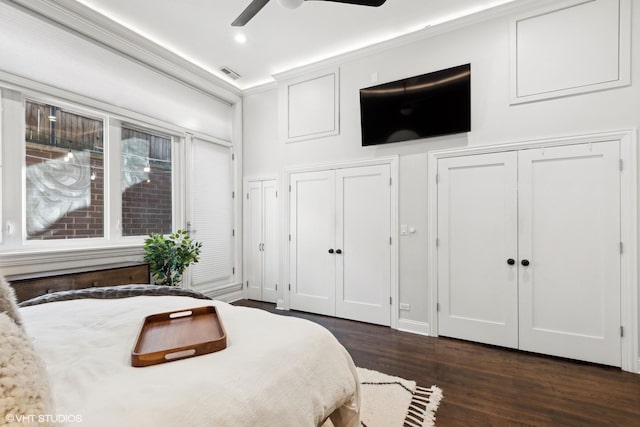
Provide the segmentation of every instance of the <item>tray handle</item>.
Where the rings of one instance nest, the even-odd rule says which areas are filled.
[[[193,310],[185,310],[183,311],[173,312],[169,314],[169,318],[174,319],[178,318],[187,317],[193,316]]]
[[[195,355],[197,351],[195,347],[190,349],[186,349],[173,352],[165,354],[164,357],[165,360],[169,361],[177,359],[189,357]]]

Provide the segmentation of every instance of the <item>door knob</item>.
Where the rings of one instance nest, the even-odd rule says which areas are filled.
[[[340,249],[336,249],[336,253],[339,254],[343,253],[342,252],[342,250]]]
[[[508,266],[509,265],[513,265],[515,264],[515,260],[511,258],[510,257],[507,261]]]
[[[521,265],[527,267],[525,266],[529,266],[530,262],[528,261],[530,260],[524,259],[521,261]]]
[[[333,254],[334,253],[334,249],[329,249],[328,252],[329,254]]]

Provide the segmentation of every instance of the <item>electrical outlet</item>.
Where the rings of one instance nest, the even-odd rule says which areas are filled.
[[[403,311],[410,311],[410,304],[404,303],[400,303],[399,308]]]

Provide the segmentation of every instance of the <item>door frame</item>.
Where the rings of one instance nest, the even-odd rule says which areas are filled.
[[[290,219],[290,192],[289,185],[291,175],[297,173],[321,171],[365,166],[390,165],[391,183],[391,236],[392,240],[391,249],[391,295],[392,299],[390,307],[391,311],[391,319],[390,326],[393,330],[398,328],[399,308],[398,271],[398,256],[399,252],[398,231],[398,156],[389,156],[372,159],[312,165],[293,166],[285,168],[280,183],[281,194],[286,194],[286,197],[280,197],[281,219],[281,259],[280,282],[283,286],[278,291],[277,309],[290,310],[289,288],[290,284],[289,272],[290,248],[289,241]]]
[[[584,144],[617,140],[620,144],[621,168],[621,196],[620,200],[621,216],[621,235],[623,239],[623,250],[621,256],[621,326],[625,329],[621,341],[621,366],[622,370],[640,373],[640,349],[638,303],[639,294],[638,277],[638,219],[637,146],[637,128],[590,134],[572,135],[554,138],[521,141],[501,144],[440,150],[428,152],[428,233],[429,239],[427,263],[430,267],[427,277],[427,292],[429,299],[430,336],[438,336],[437,296],[437,192],[438,160],[444,158],[556,146]]]
[[[248,292],[248,287],[244,284],[246,280],[244,276],[244,272],[247,272],[249,267],[248,262],[248,252],[249,248],[248,241],[249,236],[248,229],[249,213],[247,205],[245,202],[246,192],[249,186],[249,183],[258,181],[260,182],[272,180],[276,182],[276,188],[278,188],[278,193],[280,193],[280,179],[274,175],[271,176],[244,177],[242,191],[241,195],[243,216],[242,214],[243,233],[242,240],[242,267],[243,275],[242,298],[246,300]],[[276,236],[280,236],[280,221],[276,221]],[[277,206],[278,210],[277,215],[280,216],[280,203],[279,200]]]

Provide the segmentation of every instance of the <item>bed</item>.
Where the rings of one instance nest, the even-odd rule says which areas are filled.
[[[22,303],[19,309],[27,335],[31,338],[36,352],[45,361],[56,413],[70,420],[81,419],[83,425],[98,426],[296,426],[320,426],[329,418],[336,427],[359,425],[360,388],[355,367],[349,354],[327,329],[306,320],[273,314],[257,309],[234,306],[180,290],[178,296],[162,288],[168,295],[152,295],[148,292],[159,287],[137,287],[145,292],[126,287],[113,287],[108,290],[69,291],[60,296],[55,294]],[[227,349],[214,353],[141,368],[131,367],[131,351],[144,317],[151,314],[214,304],[227,331]]]

